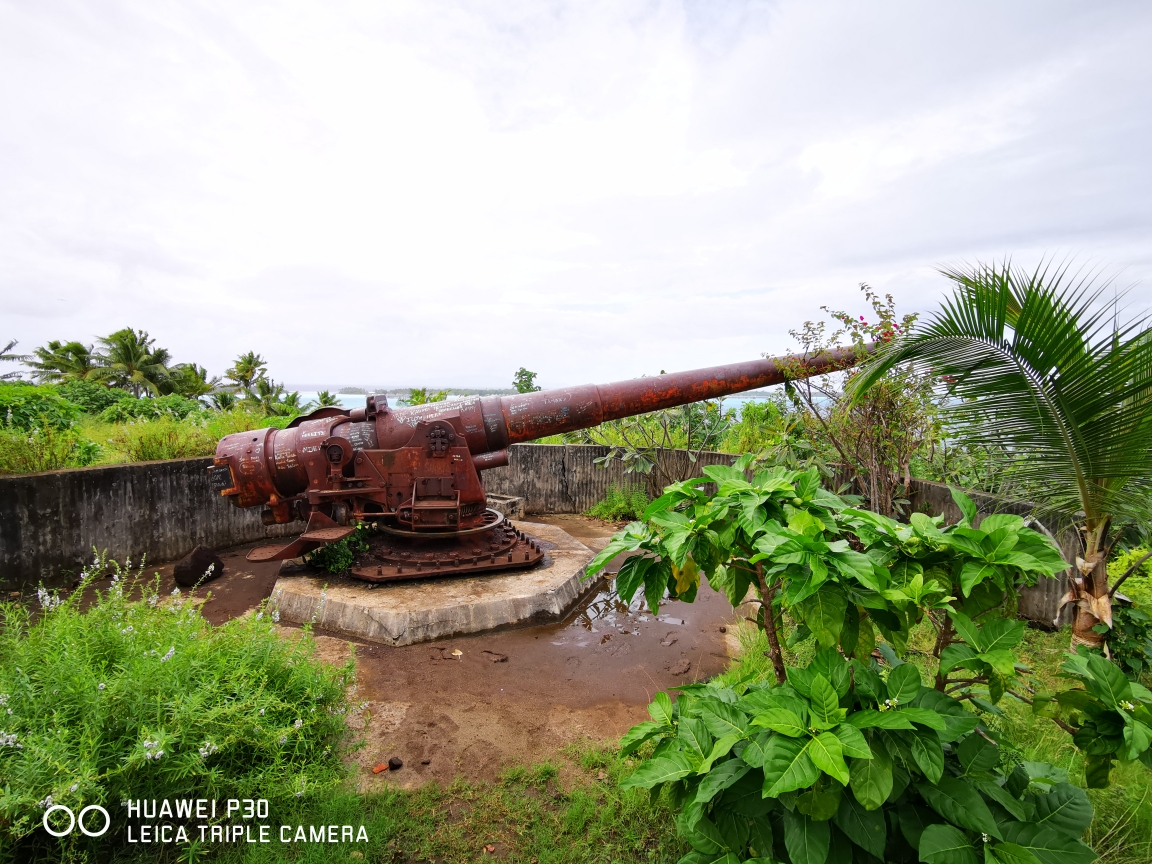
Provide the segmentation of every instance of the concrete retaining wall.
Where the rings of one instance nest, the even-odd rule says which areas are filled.
[[[260,522],[260,508],[241,509],[230,506],[209,490],[206,471],[210,457],[63,471],[0,478],[0,585],[7,587],[63,583],[91,560],[93,546],[118,559],[146,557],[156,563],[182,558],[197,543],[221,548],[297,533],[301,524],[266,527]],[[489,493],[523,498],[526,513],[582,513],[603,499],[609,486],[643,486],[651,496],[660,492],[658,475],[626,474],[619,460],[600,466],[593,461],[609,453],[606,447],[572,445],[516,445],[511,448],[509,466],[484,472],[483,478]],[[1051,622],[1056,615],[1058,600],[1066,592],[1066,578],[1045,579],[1021,597],[1021,613],[1033,620]],[[945,485],[914,480],[911,498],[913,508],[956,521],[960,515]],[[699,475],[699,469],[710,464],[732,464],[734,455],[704,452],[693,464],[685,451],[669,451],[660,458],[663,475],[681,479]],[[1028,517],[1031,506],[973,493],[980,513],[1015,512]],[[1054,525],[1050,527],[1068,561],[1074,560],[1079,545],[1074,531]]]
[[[261,523],[259,507],[244,510],[231,506],[208,488],[207,471],[211,457],[70,470],[0,478],[0,584],[10,587],[38,584],[57,585],[72,579],[93,556],[93,548],[105,550],[118,560],[147,558],[156,563],[181,558],[197,544],[224,547],[297,532],[300,525],[266,527]]]

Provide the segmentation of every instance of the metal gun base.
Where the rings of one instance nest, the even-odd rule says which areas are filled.
[[[406,533],[404,537],[388,534],[372,539],[368,552],[359,554],[349,574],[354,578],[372,583],[446,576],[467,576],[482,572],[528,568],[540,563],[545,553],[540,541],[503,521],[480,533],[434,535]]]

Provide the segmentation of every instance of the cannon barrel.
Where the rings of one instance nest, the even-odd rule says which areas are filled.
[[[598,425],[603,422],[723,396],[849,367],[862,360],[858,348],[828,351],[816,356],[790,355],[599,385],[585,385],[498,397],[476,397],[390,409],[385,400],[369,395],[363,409],[324,408],[294,420],[286,429],[265,429],[231,434],[220,440],[209,476],[213,489],[239,507],[267,506],[262,518],[268,524],[320,518],[342,526],[354,519],[386,517],[414,531],[463,531],[484,523],[486,499],[479,472],[507,464],[508,445]]]

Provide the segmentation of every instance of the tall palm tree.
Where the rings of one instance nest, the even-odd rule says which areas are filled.
[[[32,374],[33,378],[42,383],[52,383],[70,380],[86,380],[92,377],[99,359],[93,352],[93,345],[86,346],[77,341],[62,342],[57,340],[51,340],[44,346],[34,349],[33,354],[34,359],[27,359],[26,364],[34,370]]]
[[[22,361],[26,361],[27,358],[22,355],[11,354],[11,350],[18,344],[17,340],[11,340],[2,348],[0,348],[0,360],[17,362]],[[17,371],[0,374],[0,380],[9,380],[19,378],[21,373]]]
[[[181,363],[170,367],[167,379],[160,387],[166,393],[175,393],[193,399],[198,399],[211,393],[221,382],[220,376],[208,377],[207,369],[194,363]]]
[[[103,349],[98,355],[101,365],[92,372],[94,378],[131,391],[137,398],[143,391],[159,395],[161,383],[167,378],[171,355],[166,349],[154,347],[154,340],[146,331],[125,328],[98,340]]]
[[[239,356],[232,367],[225,371],[225,375],[239,392],[249,395],[253,393],[255,382],[266,377],[267,364],[263,357],[255,352],[250,351]]]
[[[1047,264],[1030,273],[1007,263],[941,271],[955,284],[953,295],[932,318],[888,346],[849,383],[848,392],[857,399],[895,366],[912,361],[926,363],[947,381],[951,394],[950,419],[971,443],[1001,446],[1011,455],[1014,475],[1035,491],[1043,506],[1078,520],[1083,550],[1066,601],[1077,605],[1072,642],[1100,646],[1104,637],[1092,629],[1102,622],[1111,627],[1111,597],[1105,563],[1124,526],[1142,524],[1152,516],[1152,337],[1145,317],[1122,321],[1118,297],[1105,297],[1106,286]]]

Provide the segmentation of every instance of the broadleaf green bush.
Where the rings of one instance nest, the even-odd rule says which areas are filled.
[[[36,386],[28,384],[0,384],[0,427],[10,430],[22,430],[27,431],[38,428],[67,429],[73,426],[81,413],[78,407],[60,396],[53,388]]]
[[[197,400],[187,398],[178,394],[170,394],[154,398],[122,399],[115,402],[100,413],[100,419],[105,422],[120,423],[143,419],[155,419],[169,417],[181,420],[204,408]]]
[[[69,598],[40,589],[40,610],[34,615],[17,604],[0,604],[0,848],[12,861],[78,859],[99,848],[100,841],[87,841],[78,831],[58,844],[40,828],[45,808],[53,803],[74,807],[100,803],[111,813],[114,835],[123,833],[126,800],[188,797],[289,799],[330,790],[345,774],[339,755],[347,733],[345,688],[352,680],[352,662],[339,670],[314,661],[310,634],[294,640],[282,638],[274,628],[275,612],[263,609],[215,628],[177,591],[162,598],[157,584],[118,567],[109,590],[91,590],[93,575],[104,571],[106,563],[98,559]],[[87,590],[95,600],[85,609],[81,601]]]
[[[135,399],[128,391],[83,379],[71,379],[54,386],[57,393],[86,413],[96,415],[121,401]]]

